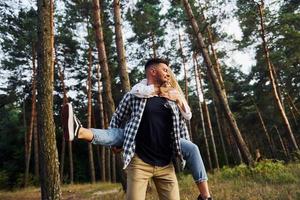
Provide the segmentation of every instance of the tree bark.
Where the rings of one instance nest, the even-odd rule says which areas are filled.
[[[206,122],[207,126],[206,126],[211,138],[212,145],[213,149],[214,158],[217,170],[219,170],[219,164],[217,152],[215,143],[214,136],[211,123],[210,116],[206,101],[205,99],[203,86],[201,82],[202,79],[201,74],[200,66],[196,65],[195,71],[196,69],[198,73],[197,74],[199,81],[200,90],[203,96],[203,110],[204,118]]]
[[[275,155],[274,145],[272,143],[270,136],[266,127],[260,111],[258,107],[254,101],[253,100],[254,105],[255,105],[258,116],[262,126],[264,132],[267,138],[267,140],[269,144],[270,151],[272,156],[274,157]]]
[[[178,34],[179,40],[179,47],[180,55],[182,59],[182,61],[184,72],[185,88],[185,97],[188,102],[188,84],[187,71],[186,62],[185,58],[183,54],[182,42],[181,38],[181,34],[180,33]]]
[[[119,68],[120,70],[120,77],[122,85],[122,89],[124,93],[129,92],[130,88],[130,83],[128,74],[127,69],[126,58],[125,54],[125,50],[123,40],[123,36],[121,22],[121,21],[120,0],[114,0],[114,15],[115,27],[115,31],[116,39],[115,37],[117,50]]]
[[[269,54],[269,51],[267,46],[267,42],[265,36],[265,28],[263,16],[264,16],[263,12],[264,8],[264,2],[265,1],[261,0],[261,2],[258,6],[259,15],[260,19],[261,33],[262,45],[265,56],[266,62],[268,68],[270,83],[271,81],[273,95],[275,100],[275,103],[279,110],[280,115],[283,121],[284,125],[289,137],[289,139],[294,149],[294,150],[299,151],[299,148],[294,136],[294,135],[287,117],[282,105],[280,97],[279,97],[273,70],[272,65]]]
[[[200,31],[197,23],[194,17],[190,6],[188,0],[182,0],[185,8],[185,10],[188,16],[195,34],[197,38],[197,41],[203,56],[204,61],[208,70],[209,75],[211,76],[212,84],[219,100],[225,113],[226,118],[230,126],[233,131],[235,139],[237,143],[243,157],[244,162],[249,165],[253,165],[254,161],[252,156],[242,136],[228,104],[226,98],[222,92],[222,88],[220,85],[216,74],[209,56],[208,52],[204,43],[202,35]]]
[[[36,67],[35,62],[36,56],[35,47],[33,43],[32,48],[32,92],[31,115],[30,124],[27,136],[27,147],[26,154],[25,159],[26,157],[25,168],[25,176],[24,187],[27,187],[29,174],[30,162],[31,157],[32,141],[33,133],[34,129],[34,125],[36,105]]]
[[[225,161],[225,164],[228,165],[229,165],[227,152],[226,151],[223,135],[224,133],[222,131],[220,119],[221,119],[220,117],[219,110],[218,110],[216,105],[214,101],[213,103],[214,109],[216,117],[217,127],[218,125],[218,131],[220,136],[221,146],[222,144],[222,149]]]
[[[115,110],[115,105],[112,97],[111,88],[111,79],[109,71],[108,63],[107,62],[107,58],[104,41],[103,30],[100,15],[101,11],[100,10],[99,0],[93,0],[93,17],[94,22],[93,26],[95,33],[96,47],[97,45],[99,63],[101,67],[101,72],[103,76],[105,83],[103,89],[104,87],[105,96],[107,100],[107,104],[108,118],[110,119],[112,116]]]
[[[66,142],[64,137],[62,137],[61,152],[60,157],[61,155],[60,160],[60,176],[62,184],[63,182],[63,177],[64,167],[65,151],[65,146],[66,146],[65,144]],[[57,60],[55,60],[58,68],[60,82],[61,82],[63,93],[63,104],[64,106],[67,102],[66,91],[64,81],[64,76],[62,72],[61,66],[58,64]]]
[[[217,170],[219,170],[220,169],[219,164],[218,156],[215,143],[213,130],[212,127],[211,123],[210,116],[208,108],[206,101],[204,101],[203,104],[204,112],[206,117],[205,117],[207,124],[207,125],[211,139],[212,147],[213,149],[214,159],[216,166]]]
[[[205,123],[205,121],[203,113],[203,109],[201,101],[201,98],[205,99],[204,98],[203,95],[203,91],[201,89],[201,85],[200,83],[201,79],[199,79],[199,75],[198,71],[197,66],[195,63],[195,58],[193,58],[194,60],[194,67],[195,77],[197,92],[199,105],[201,120],[201,122],[203,130],[204,139],[206,152],[207,152],[207,158],[210,171],[211,170],[213,169],[211,159],[210,150],[209,152],[209,147],[207,139]],[[202,97],[201,96],[202,93]]]
[[[68,145],[69,163],[69,169],[70,183],[73,184],[74,180],[74,175],[73,158],[72,145],[72,141],[67,141]],[[64,73],[61,66],[58,64],[57,63],[59,73],[59,77],[62,85],[63,95],[63,105],[67,104],[68,103],[67,92],[64,80]],[[60,169],[60,174],[62,175],[63,170],[63,166],[64,166],[61,161],[61,165],[60,163],[62,169]],[[61,160],[64,160],[64,156],[61,156]],[[63,136],[63,142],[65,143],[65,140]],[[65,146],[65,144],[63,145]],[[63,147],[62,148],[63,150]]]
[[[38,122],[38,129],[40,132],[39,142],[40,146],[40,170],[41,192],[41,198],[47,200],[61,199],[62,197],[61,193],[59,169],[58,156],[55,137],[55,126],[53,116],[53,81],[54,73],[53,52],[54,46],[53,9],[53,1],[51,0],[43,1],[39,0],[37,1],[38,13],[38,45],[39,43],[38,54],[37,87],[38,94],[37,97],[39,103],[37,104]]]
[[[34,144],[34,162],[35,164],[34,171],[35,176],[38,180],[39,176],[39,146],[38,142],[39,138],[37,126],[37,112],[35,109],[34,120],[34,128],[33,132]]]
[[[289,159],[289,154],[288,150],[285,145],[279,132],[277,126],[274,126],[275,129],[279,139],[281,146],[282,149],[286,158]]]
[[[150,33],[150,37],[152,44],[153,58],[156,58],[157,57],[156,48],[155,37],[153,32],[151,31]]]
[[[92,64],[92,51],[91,47],[89,47],[88,52],[88,70],[87,89],[88,103],[87,118],[87,123],[88,121],[87,128],[90,129],[91,127],[91,122],[92,96],[92,90],[91,92],[92,86],[91,78]],[[93,153],[93,148],[91,143],[88,143],[88,154],[90,170],[91,182],[94,183],[96,182],[95,171]]]
[[[98,100],[99,110],[101,122],[101,128],[103,129],[108,127],[105,127],[104,116],[103,102],[102,95],[102,86],[100,74],[100,65],[97,65],[97,74],[98,96]],[[105,165],[106,167],[105,160],[105,147],[103,146],[101,146],[101,170],[100,175],[101,177],[101,181],[105,181],[106,180]]]
[[[101,25],[101,21],[100,12],[101,14],[99,2],[98,0],[93,0],[93,10],[94,22],[93,26],[95,31],[95,36],[98,53],[98,57],[101,68],[101,71],[105,82],[104,89],[106,101],[106,106],[108,114],[108,117],[110,120],[115,110],[115,105],[112,97],[111,88],[111,81],[108,64],[104,41],[102,23]],[[112,182],[115,182],[115,173],[116,171],[115,166],[116,168],[115,161],[115,155],[112,155],[113,162],[112,168],[112,172],[114,173],[112,176]]]
[[[297,114],[299,117],[300,115],[300,113],[298,109],[294,103],[290,95],[287,93],[287,98],[291,105],[293,109]]]

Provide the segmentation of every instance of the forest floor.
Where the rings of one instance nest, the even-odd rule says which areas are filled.
[[[251,170],[243,165],[233,168],[224,168],[219,171],[209,175],[209,181],[210,189],[215,200],[263,200],[267,199],[274,200],[300,200],[300,164],[279,165],[275,164],[260,165]],[[63,185],[62,190],[63,199],[74,199],[78,200],[83,199],[119,200],[126,199],[120,184],[97,183],[95,184],[85,184]],[[31,200],[40,199],[40,188],[31,187],[26,189],[21,189],[14,191],[0,191],[0,200]],[[180,189],[181,200],[196,200],[198,193],[191,176],[186,174],[180,174],[178,177]],[[150,188],[147,194],[147,200],[154,200],[158,199],[154,186],[152,189]]]

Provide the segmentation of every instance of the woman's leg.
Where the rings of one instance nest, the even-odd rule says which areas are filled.
[[[198,146],[190,141],[181,138],[180,141],[183,157],[186,161],[186,163],[188,167],[191,171],[196,184],[202,197],[206,198],[210,197],[210,193],[208,187],[207,181],[208,179],[204,164],[199,150]]]
[[[80,139],[91,142],[91,143],[96,145],[111,146],[116,146],[118,147],[123,145],[124,137],[124,129],[115,128],[107,129],[88,129],[80,127],[78,134],[78,139]]]

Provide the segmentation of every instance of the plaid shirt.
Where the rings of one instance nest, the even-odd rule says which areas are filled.
[[[135,138],[141,121],[147,100],[146,98],[139,98],[130,93],[124,94],[124,96],[119,105],[117,109],[113,115],[110,124],[110,128],[120,128],[123,121],[128,119],[124,131],[124,135],[125,137],[123,145],[124,153],[123,151],[124,169],[128,166],[131,160],[134,155],[136,146],[135,142]],[[173,148],[174,154],[178,156],[181,160],[184,166],[185,161],[184,161],[181,153],[181,149],[179,139],[182,138],[189,140],[189,136],[186,124],[175,102],[171,101],[168,101],[168,104],[172,110],[173,128],[173,133],[172,131],[171,136],[173,143]]]

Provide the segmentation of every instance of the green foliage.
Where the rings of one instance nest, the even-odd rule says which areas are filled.
[[[1,176],[0,185],[7,188],[16,186],[16,180],[19,175],[23,170],[24,162],[24,148],[21,148],[24,140],[23,135],[24,137],[24,128],[21,122],[22,116],[19,108],[11,104],[8,104],[1,108],[0,109],[0,156],[1,164],[0,162]]]
[[[8,174],[5,170],[1,170],[0,173],[0,188],[4,188],[7,187],[7,183],[9,179]]]
[[[265,183],[291,183],[300,182],[300,179],[294,176],[294,175],[290,170],[283,162],[279,161],[266,160],[256,164],[253,168],[249,167],[244,164],[231,168],[226,166],[222,168],[221,172],[221,176],[224,180],[229,179],[240,179],[240,178],[253,180],[257,182]]]
[[[300,151],[295,151],[291,153],[292,160],[296,162],[300,162]]]
[[[161,7],[159,1],[147,1],[144,0],[136,2],[136,9],[129,9],[126,14],[126,18],[129,22],[131,26],[134,33],[134,36],[129,39],[130,43],[136,42],[141,48],[137,48],[135,53],[134,51],[132,56],[138,59],[145,60],[150,57],[154,57],[154,52],[158,55],[158,49],[164,47],[164,35],[166,34],[164,26],[165,26],[163,19],[166,17],[159,13],[161,12]]]

